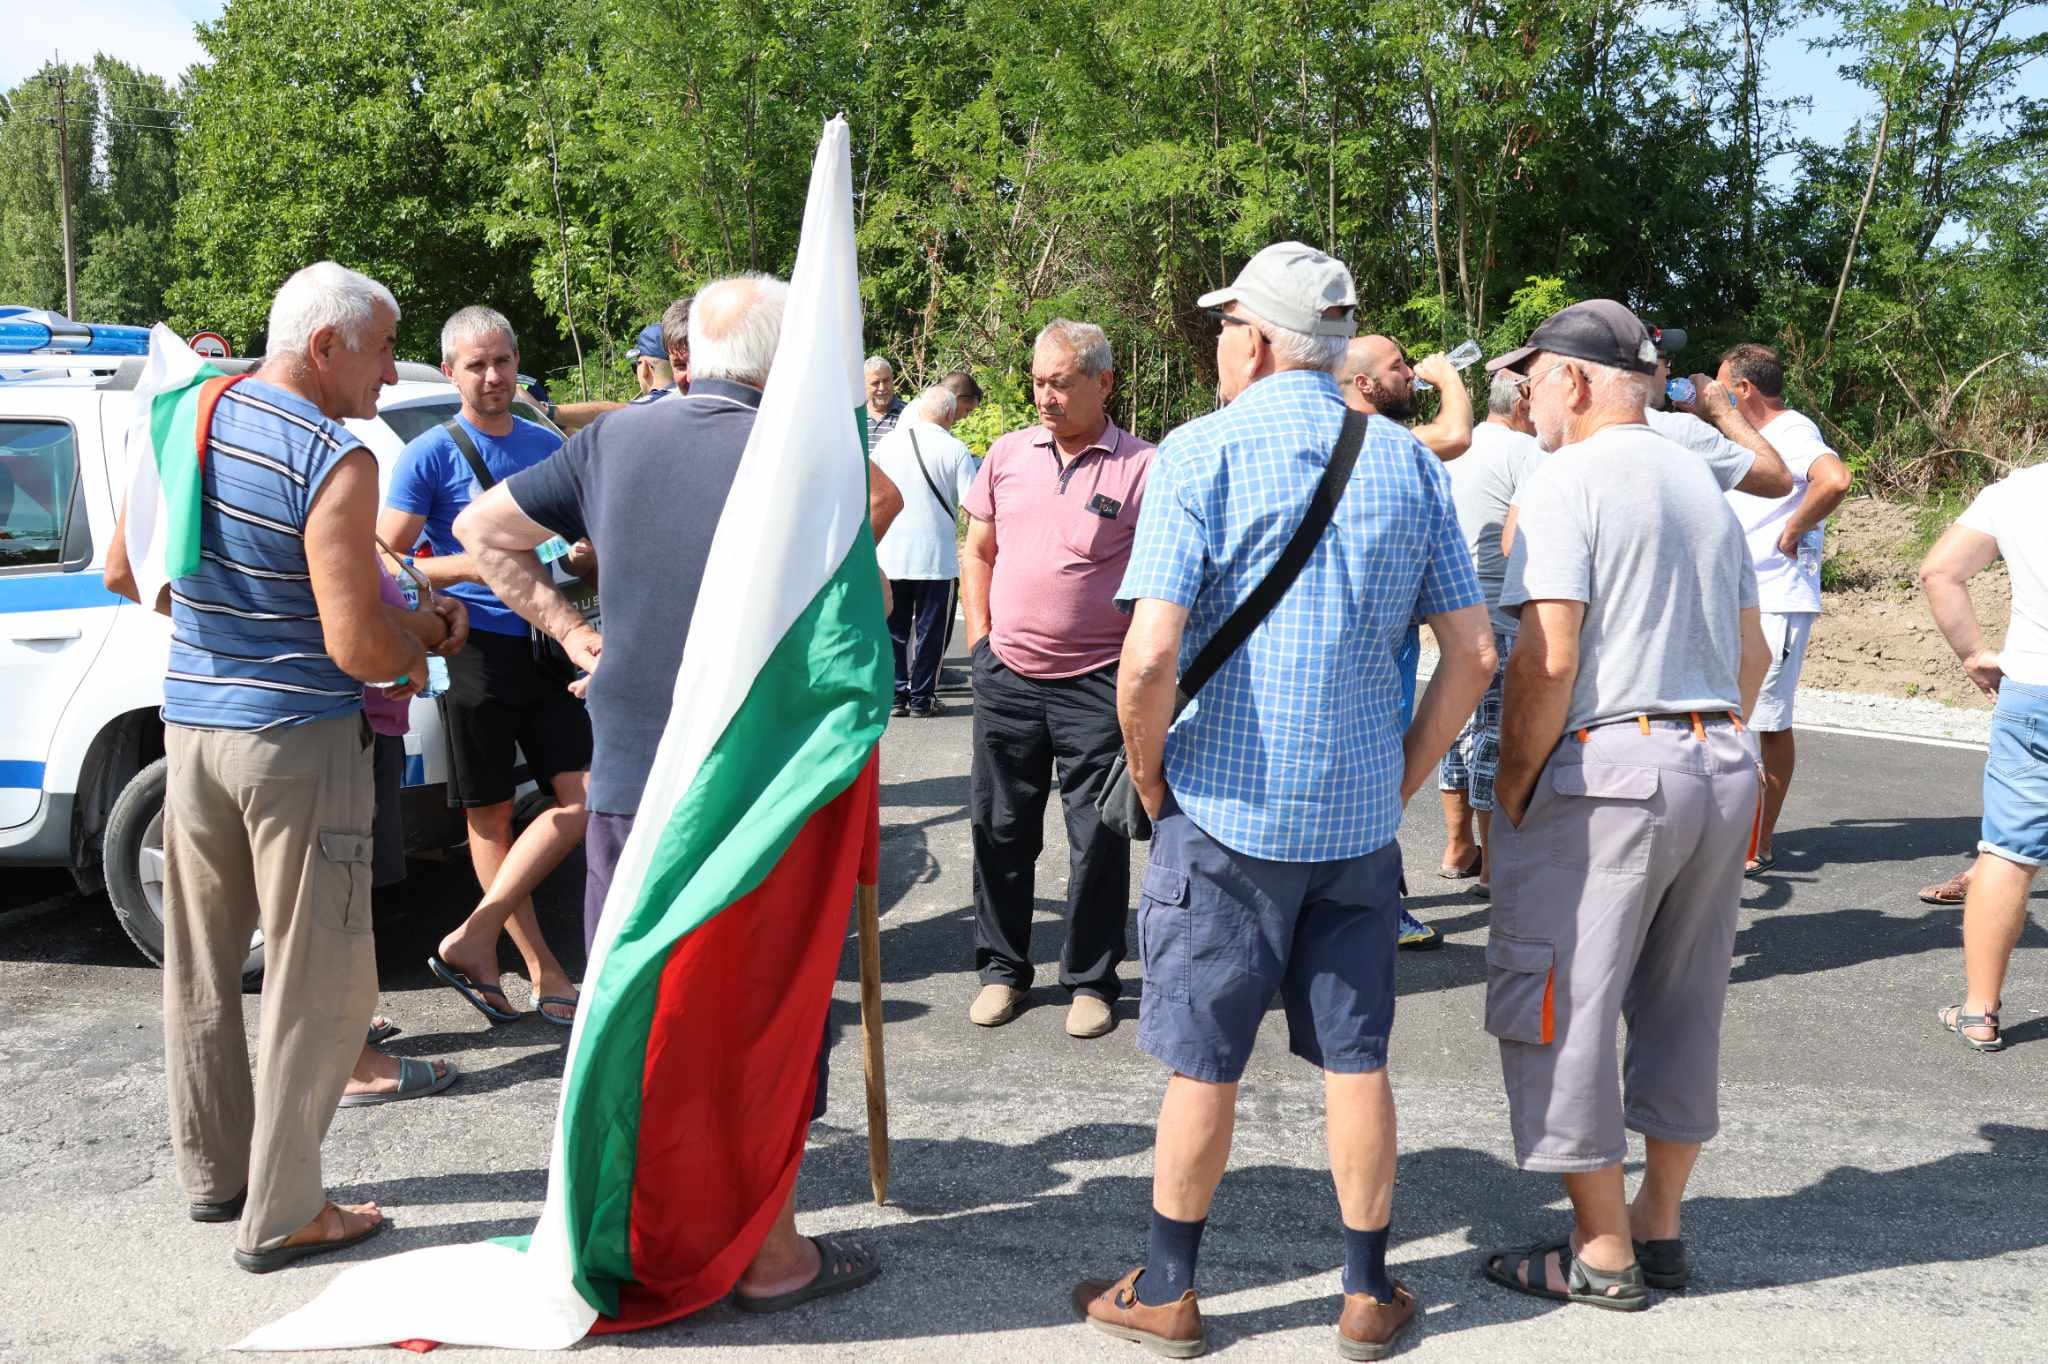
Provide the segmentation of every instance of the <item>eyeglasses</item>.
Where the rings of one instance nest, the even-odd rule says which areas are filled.
[[[1520,398],[1524,401],[1529,400],[1534,386],[1543,378],[1556,371],[1569,365],[1571,361],[1559,361],[1540,373],[1523,379],[1517,385],[1517,390]]]
[[[1253,324],[1247,319],[1230,314],[1219,308],[1208,308],[1203,310],[1206,315],[1214,319],[1224,326],[1244,326],[1249,327]]]

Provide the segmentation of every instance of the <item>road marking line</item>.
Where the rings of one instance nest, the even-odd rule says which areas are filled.
[[[1989,744],[1947,738],[1802,722],[1795,722],[1794,729],[1948,748],[1987,753]]]

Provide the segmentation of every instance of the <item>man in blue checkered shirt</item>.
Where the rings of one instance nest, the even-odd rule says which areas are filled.
[[[1218,317],[1219,388],[1229,406],[1176,431],[1161,445],[1118,602],[1133,611],[1119,670],[1118,708],[1132,780],[1156,827],[1137,920],[1145,983],[1138,1045],[1173,1069],[1159,1119],[1148,1261],[1118,1280],[1077,1286],[1076,1305],[1098,1329],[1177,1355],[1200,1352],[1203,1333],[1192,1280],[1200,1234],[1229,1153],[1237,1089],[1265,1009],[1276,990],[1284,997],[1292,1051],[1325,1071],[1330,1150],[1347,1245],[1339,1335],[1365,1358],[1378,1356],[1415,1314],[1414,1296],[1388,1279],[1385,1263],[1395,1157],[1394,1106],[1384,1067],[1393,1008],[1400,819],[1486,687],[1496,661],[1487,615],[1440,461],[1399,425],[1375,415],[1331,524],[1288,593],[1175,721],[1176,677],[1267,573],[1302,520],[1342,430],[1347,411],[1332,373],[1356,327],[1354,285],[1343,264],[1292,241],[1259,252],[1232,285],[1198,300]],[[1443,660],[1404,734],[1395,654],[1414,615],[1434,629]]]

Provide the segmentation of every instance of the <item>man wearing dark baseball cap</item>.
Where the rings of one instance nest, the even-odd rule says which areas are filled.
[[[1518,489],[1519,525],[1499,603],[1520,621],[1506,680],[1492,830],[1494,871],[1484,1026],[1499,1042],[1518,1164],[1562,1175],[1576,1221],[1570,1234],[1485,1258],[1487,1277],[1520,1293],[1626,1311],[1648,1306],[1647,1287],[1683,1287],[1689,1271],[1679,1232],[1679,1202],[1702,1142],[1716,1133],[1719,1040],[1747,845],[1758,794],[1757,743],[1741,719],[1754,701],[1769,657],[1759,623],[1756,576],[1740,530],[1707,467],[1645,424],[1644,387],[1659,367],[1657,341],[1624,305],[1596,299],[1561,310],[1488,370],[1515,372],[1546,456]],[[1627,1128],[1646,1137],[1646,1175],[1632,1204],[1623,1197]],[[1628,1021],[1626,1069],[1617,1064],[1616,1024]]]
[[[641,402],[664,396],[673,388],[675,379],[664,340],[662,324],[658,320],[641,329],[626,354],[634,370],[634,374],[640,393],[632,402]]]
[[[1681,328],[1652,326],[1648,329],[1657,348],[1658,362],[1646,400],[1646,422],[1653,430],[1705,459],[1723,491],[1738,491],[1762,497],[1780,497],[1791,491],[1793,477],[1779,454],[1738,409],[1731,394],[1715,378],[1701,373],[1690,376],[1696,391],[1694,399],[1681,403],[1670,401],[1665,387],[1673,372],[1673,358],[1687,346],[1688,333]]]

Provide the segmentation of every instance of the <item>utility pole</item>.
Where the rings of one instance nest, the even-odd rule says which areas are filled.
[[[66,104],[66,76],[61,65],[55,65],[55,75],[49,78],[54,82],[60,171],[60,210],[63,244],[66,316],[77,321],[77,303],[70,204],[70,190]]]

